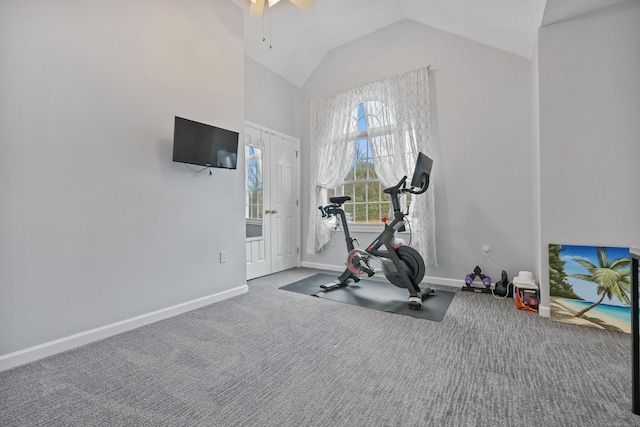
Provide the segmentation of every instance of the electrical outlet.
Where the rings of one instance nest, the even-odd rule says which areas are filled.
[[[482,255],[487,257],[490,256],[490,246],[488,245],[483,245],[482,248]]]
[[[220,254],[220,263],[226,263],[227,261],[227,252],[225,251],[221,251]]]

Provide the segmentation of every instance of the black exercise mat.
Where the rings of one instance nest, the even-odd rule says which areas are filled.
[[[422,310],[412,310],[408,304],[409,294],[408,290],[397,287],[388,282],[381,282],[363,279],[356,283],[350,281],[348,286],[326,291],[319,287],[324,284],[330,284],[336,280],[338,275],[318,274],[279,288],[280,289],[327,299],[382,311],[390,312],[440,322],[444,316],[455,294],[453,292],[437,290],[432,294],[424,295]]]

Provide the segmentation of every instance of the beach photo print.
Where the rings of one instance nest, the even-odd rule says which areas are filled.
[[[581,246],[549,244],[549,253],[550,317],[556,321],[628,333],[631,331],[630,248],[610,247]]]

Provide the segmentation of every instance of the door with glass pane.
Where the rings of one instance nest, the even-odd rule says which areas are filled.
[[[249,279],[265,275],[271,272],[270,258],[269,254],[270,248],[266,243],[265,237],[267,231],[264,222],[264,160],[264,141],[259,130],[245,127],[245,192],[246,249],[247,267],[247,278]]]
[[[299,266],[299,186],[298,161],[298,141],[292,138],[287,138],[256,127],[245,126],[246,204],[245,210],[246,218],[246,238],[247,278],[249,279]]]

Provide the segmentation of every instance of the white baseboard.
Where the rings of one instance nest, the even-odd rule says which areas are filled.
[[[425,276],[421,282],[426,283],[444,286],[460,288],[464,285],[464,280],[460,280],[444,278],[429,276]],[[344,271],[345,267],[341,266],[326,264],[315,263],[303,261],[301,264],[302,267],[312,268],[316,269],[332,271],[338,271],[340,272]]]
[[[544,306],[540,305],[539,308],[539,314],[540,316],[550,318],[550,306]]]
[[[444,278],[429,276],[425,276],[422,281],[427,283],[458,288],[462,288],[465,284],[464,280]]]
[[[302,261],[301,264],[302,267],[317,269],[323,270],[336,271],[343,271],[345,268],[345,266],[341,266],[326,264],[316,263],[304,261]]]
[[[0,372],[15,367],[96,341],[168,318],[248,292],[248,287],[246,284],[242,286],[187,302],[100,327],[75,334],[11,353],[0,356]]]

